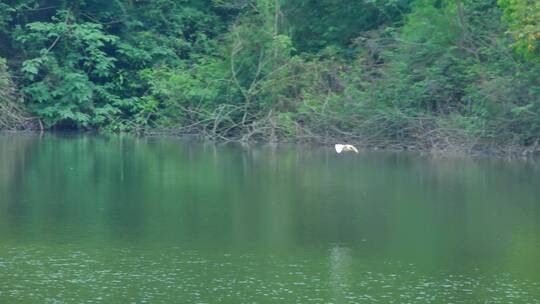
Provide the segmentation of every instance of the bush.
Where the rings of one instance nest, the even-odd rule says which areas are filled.
[[[11,76],[8,72],[5,59],[0,57],[0,129],[7,130],[18,130],[29,129],[33,127],[33,120],[29,118],[22,106],[19,102],[15,88],[11,80]]]

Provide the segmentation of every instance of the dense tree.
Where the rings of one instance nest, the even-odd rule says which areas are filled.
[[[533,145],[540,137],[539,1],[521,0],[366,0],[361,1],[261,0],[109,1],[11,0],[0,3],[0,56],[7,59],[1,79],[9,79],[10,95],[24,100],[24,109],[36,123],[47,128],[76,128],[121,131],[163,131],[196,133],[213,138],[274,140],[291,138],[323,140],[332,137],[342,137],[370,144],[414,144],[432,148],[456,147],[470,149],[482,144]]]
[[[499,4],[504,8],[504,18],[509,24],[509,31],[515,39],[514,45],[519,52],[524,55],[530,57],[536,57],[537,60],[540,55],[540,2],[532,0],[499,0]]]
[[[353,39],[359,37],[361,33],[376,29],[382,26],[388,26],[397,25],[408,10],[411,0],[370,0],[362,1],[332,0],[293,0],[284,2],[284,15],[297,49],[301,51],[317,51],[332,46],[342,48],[351,44]]]

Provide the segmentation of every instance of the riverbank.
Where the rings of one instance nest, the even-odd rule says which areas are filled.
[[[432,136],[423,138],[416,141],[380,138],[362,138],[358,136],[350,135],[343,135],[334,134],[330,136],[318,135],[312,134],[303,136],[288,138],[256,138],[246,141],[243,136],[226,137],[224,136],[212,136],[207,133],[184,133],[174,129],[164,130],[152,129],[138,133],[139,136],[154,137],[170,136],[175,137],[222,142],[263,143],[277,144],[286,143],[304,144],[325,145],[332,146],[337,143],[347,143],[352,144],[363,150],[376,151],[410,151],[441,156],[501,157],[518,158],[532,158],[540,156],[540,145],[537,140],[533,145],[525,146],[468,140],[462,139],[459,142],[457,136],[448,136],[437,138]]]
[[[96,134],[112,136],[127,134],[143,138],[152,138],[169,137],[200,141],[207,141],[219,143],[268,144],[278,145],[283,144],[304,144],[320,146],[332,146],[337,143],[348,143],[366,151],[378,151],[395,152],[406,151],[445,157],[459,156],[478,157],[514,158],[535,158],[540,156],[540,145],[537,141],[531,146],[505,145],[494,143],[474,141],[454,141],[449,137],[436,139],[432,138],[415,141],[399,140],[390,140],[383,138],[375,138],[363,139],[358,136],[340,136],[336,134],[332,136],[315,135],[284,138],[273,138],[253,137],[246,141],[244,136],[213,136],[203,132],[184,132],[180,129],[146,129],[135,132],[102,132],[95,130],[78,131],[56,130],[50,131],[28,130],[1,130],[0,134],[26,134],[30,135],[51,134]]]
[[[154,1],[134,4],[122,10],[137,24],[145,24],[144,29],[111,20],[110,8],[86,3],[77,8],[64,4],[34,14],[16,5],[8,5],[6,20],[0,27],[0,63],[0,128],[19,129],[91,129],[152,134],[193,135],[209,140],[252,142],[312,142],[327,144],[344,141],[375,149],[404,149],[446,154],[530,155],[538,152],[536,141],[540,138],[540,70],[537,49],[516,49],[515,24],[503,16],[519,10],[511,4],[414,1],[401,3],[402,8],[362,1],[349,5],[325,2],[302,5],[296,1],[258,3],[231,11],[204,3],[180,5],[173,1],[167,1],[170,5],[166,10]],[[354,11],[372,11],[374,17],[362,25]],[[318,12],[330,19],[310,15],[298,19],[299,12]],[[178,33],[185,33],[187,41],[179,42]],[[341,26],[352,31],[336,31]],[[104,26],[96,20],[116,26]],[[167,26],[159,23],[169,19]]]

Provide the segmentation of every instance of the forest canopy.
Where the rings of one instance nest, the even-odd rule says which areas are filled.
[[[197,134],[211,139],[258,140],[326,140],[340,138],[371,145],[415,145],[427,148],[457,147],[468,150],[480,145],[537,145],[540,135],[540,2],[533,0],[292,0],[74,0],[2,0],[0,7],[0,129],[26,128],[96,130],[111,132],[165,132],[175,134]]]

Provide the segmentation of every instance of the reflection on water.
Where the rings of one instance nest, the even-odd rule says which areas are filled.
[[[330,274],[329,283],[332,297],[336,303],[347,303],[347,294],[351,292],[352,272],[353,267],[352,262],[351,249],[338,246],[334,246],[330,252]]]
[[[435,159],[412,154],[368,153],[357,155],[337,155],[332,149],[292,146],[247,148],[237,145],[216,145],[167,139],[138,139],[126,137],[2,135],[0,142],[0,303],[168,303],[181,301],[188,303],[451,303],[537,303],[540,298],[540,275],[537,262],[540,252],[540,168],[537,163],[488,159]]]

